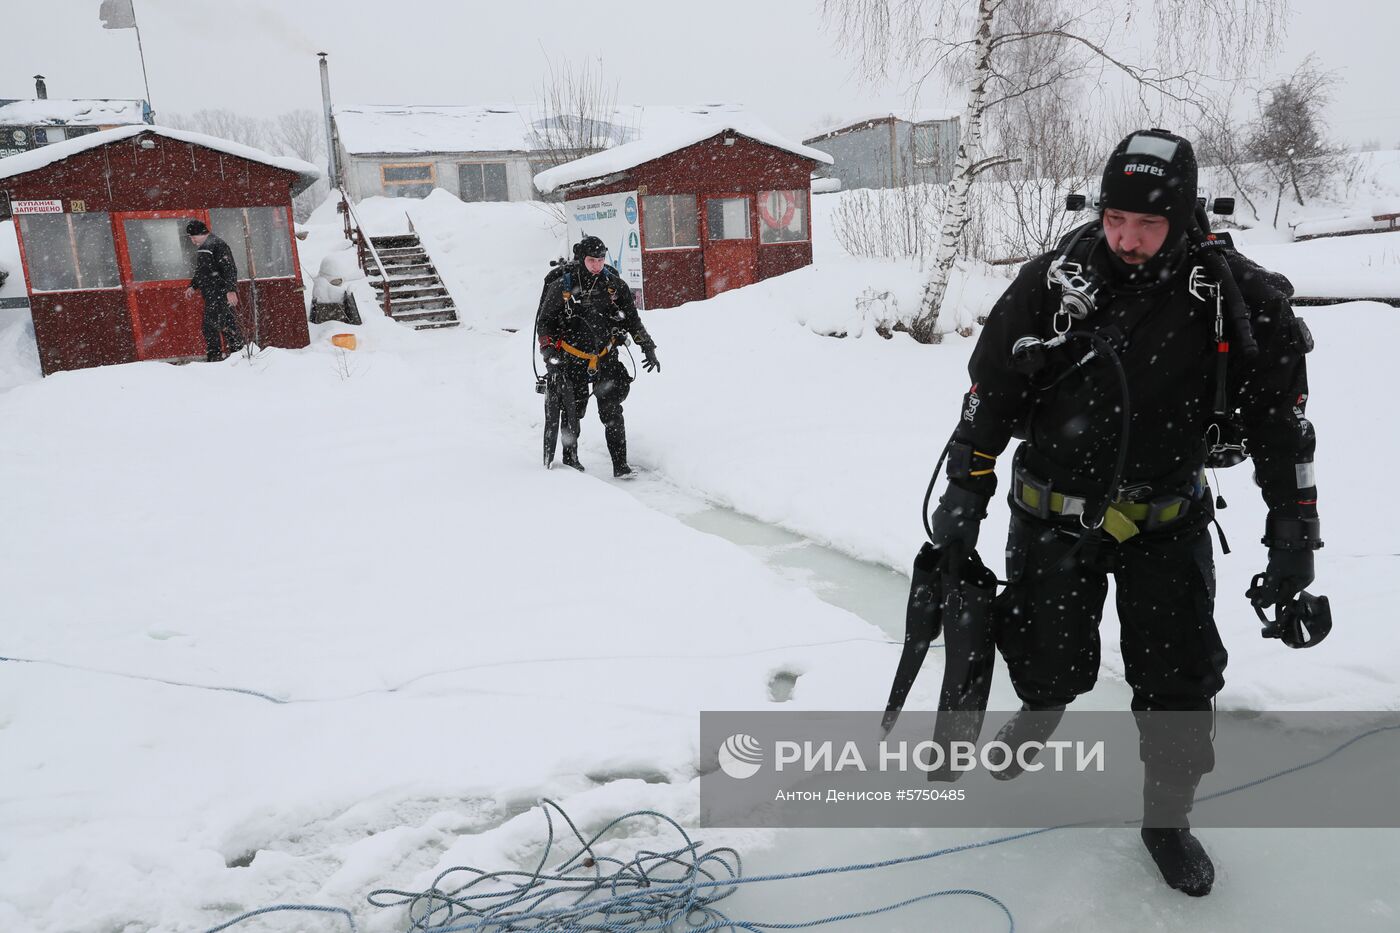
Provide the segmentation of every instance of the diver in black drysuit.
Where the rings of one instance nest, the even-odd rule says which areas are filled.
[[[551,379],[561,380],[569,397],[561,401],[557,417],[562,421],[563,464],[582,471],[577,449],[579,425],[586,412],[590,391],[596,398],[615,477],[630,476],[622,403],[630,392],[631,377],[619,357],[619,340],[629,335],[642,349],[646,371],[661,371],[654,342],[642,323],[629,287],[605,261],[606,246],[597,236],[585,236],[574,249],[575,259],[551,273],[546,282],[537,317],[537,336]],[[547,444],[546,466],[553,454],[552,444]]]
[[[1012,744],[1047,738],[1065,705],[1094,686],[1100,661],[1099,626],[1110,572],[1115,578],[1125,673],[1138,717],[1145,774],[1143,840],[1169,885],[1194,896],[1210,892],[1214,866],[1186,822],[1200,778],[1214,767],[1210,701],[1222,687],[1227,655],[1214,621],[1215,574],[1209,530],[1214,511],[1203,470],[1216,386],[1216,308],[1192,295],[1188,282],[1199,257],[1185,234],[1196,206],[1196,164],[1188,141],[1156,129],[1133,134],[1117,146],[1104,172],[1099,228],[1088,231],[1074,257],[1102,287],[1095,310],[1070,328],[1097,332],[1114,346],[1121,361],[1131,415],[1121,484],[1110,491],[1123,432],[1123,388],[1105,356],[1078,367],[1090,344],[1073,340],[1046,354],[1037,373],[1012,354],[1021,337],[1049,338],[1072,319],[1059,315],[1061,289],[1046,282],[1055,253],[1030,260],[992,310],[969,363],[971,381],[949,449],[949,486],[932,518],[933,545],[972,547],[996,484],[995,464],[1013,435],[1024,438],[1013,459],[1006,590],[993,607],[995,638],[1024,709],[1040,715],[1014,717],[997,737]],[[1225,256],[1244,297],[1260,353],[1252,360],[1230,355],[1227,385],[1244,424],[1256,477],[1270,512],[1264,534],[1270,557],[1259,598],[1281,605],[1313,581],[1313,550],[1321,546],[1313,469],[1314,431],[1305,414],[1308,393],[1305,358],[1312,341],[1289,307],[1289,282],[1230,251]],[[1105,498],[1116,504],[1101,529],[1085,531]],[[1089,538],[1066,565],[1069,548],[1086,533]],[[1171,717],[1143,715],[1162,710],[1196,714]]]

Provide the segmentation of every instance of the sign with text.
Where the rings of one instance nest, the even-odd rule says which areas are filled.
[[[63,202],[59,199],[48,199],[44,200],[16,200],[12,202],[12,213],[17,215],[63,213]]]
[[[638,309],[644,308],[642,263],[637,192],[633,191],[565,201],[568,243],[570,248],[586,235],[598,236],[608,247],[608,263],[617,269],[622,279],[631,289]]]

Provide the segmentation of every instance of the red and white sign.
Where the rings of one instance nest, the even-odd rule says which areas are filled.
[[[15,215],[38,214],[63,213],[63,203],[61,199],[49,199],[47,200],[17,200],[12,202],[12,211]]]

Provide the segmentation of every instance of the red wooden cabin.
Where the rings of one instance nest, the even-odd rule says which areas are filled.
[[[193,271],[194,249],[183,228],[188,220],[199,218],[231,246],[240,272],[238,313],[244,332],[262,346],[302,348],[310,343],[293,227],[291,198],[321,177],[317,168],[299,160],[274,156],[230,142],[161,127],[129,126],[95,133],[0,160],[0,189],[15,220],[39,355],[44,373],[140,360],[203,358],[202,300],[182,295]]]
[[[797,269],[812,262],[810,211],[812,170],[832,161],[828,154],[785,140],[754,120],[735,125],[711,124],[665,140],[638,140],[537,174],[536,185],[545,194],[559,192],[567,204],[600,196],[636,192],[640,216],[642,273],[645,308],[668,308]]]

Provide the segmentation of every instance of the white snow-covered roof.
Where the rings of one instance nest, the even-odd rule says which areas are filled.
[[[562,186],[623,171],[727,132],[731,132],[822,164],[832,164],[833,158],[828,154],[788,140],[755,119],[741,115],[720,115],[693,124],[675,132],[650,136],[545,170],[534,177],[535,186],[541,193],[550,194]]]
[[[354,105],[334,108],[334,116],[341,145],[349,154],[450,153],[473,152],[529,152],[547,148],[540,139],[540,128],[549,117],[543,105],[485,104],[465,106],[389,105]],[[644,136],[669,132],[692,121],[720,114],[742,114],[740,105],[721,103],[704,103],[689,105],[618,105],[604,121],[616,130],[603,133],[614,147]]]
[[[119,99],[23,99],[0,102],[0,124],[102,126],[137,124],[144,123],[144,101]]]
[[[296,157],[276,156],[248,146],[199,133],[143,124],[132,126],[123,126],[88,134],[0,159],[0,179],[13,177],[35,171],[76,154],[111,143],[148,133],[199,146],[295,173],[299,180],[291,187],[294,195],[308,188],[322,177],[321,169]]]
[[[826,127],[807,137],[805,142],[812,142],[839,132],[871,123],[893,119],[917,124],[929,122],[950,120],[960,118],[963,113],[963,109],[946,107],[915,108],[898,112],[888,111],[870,113],[855,118],[843,120],[837,124]]]

